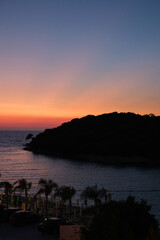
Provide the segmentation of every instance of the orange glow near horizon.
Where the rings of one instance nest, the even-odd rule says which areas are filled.
[[[132,4],[119,1],[115,4],[110,1],[92,1],[95,3],[90,5],[90,1],[71,1],[68,5],[68,1],[47,1],[46,5],[43,0],[27,1],[0,1],[0,14],[1,18],[0,37],[0,129],[41,129],[54,127],[74,118],[80,118],[87,115],[98,115],[113,112],[133,112],[137,114],[151,114],[160,115],[160,52],[159,43],[160,35],[159,31],[160,5],[158,1],[151,3],[151,1],[136,1]]]
[[[64,122],[71,120],[70,118],[54,117],[46,117],[38,116],[40,117],[30,116],[0,116],[0,129],[3,130],[3,129],[6,130],[43,130],[47,128],[53,128],[60,125]]]
[[[140,114],[147,114],[152,113],[156,115],[160,115],[160,98],[159,91],[160,85],[159,81],[155,81],[152,85],[152,73],[149,68],[147,70],[136,66],[136,71],[132,66],[132,64],[128,65],[127,71],[125,64],[113,71],[100,73],[97,74],[87,73],[87,68],[89,68],[89,61],[86,54],[84,57],[74,59],[66,64],[62,64],[51,70],[46,73],[44,70],[37,70],[32,67],[28,72],[24,70],[24,66],[18,67],[11,71],[3,69],[0,72],[1,85],[0,92],[0,129],[43,129],[56,127],[62,123],[70,120],[74,118],[79,118],[90,114],[95,115],[112,112],[132,112]]]
[[[83,113],[76,116],[77,115],[65,116],[58,116],[60,117],[54,116],[50,116],[22,115],[0,115],[0,130],[43,130],[49,128],[53,128],[61,125],[62,123],[67,122],[73,119],[74,118],[80,118],[87,115],[91,114],[92,115],[98,115],[106,113],[110,113],[115,111],[120,112],[133,112],[137,114],[146,115],[144,114],[154,113],[155,115],[159,115],[158,109],[155,108],[152,112],[148,111],[147,112],[148,108],[143,106],[144,111],[141,111],[141,107],[139,104],[139,110],[138,107],[138,103],[137,106],[137,111],[135,111],[134,105],[132,109],[130,106],[129,106],[121,104],[121,108],[115,105],[111,105],[111,108],[107,107],[108,111],[103,111],[103,104],[101,109],[100,107],[98,112],[94,112],[94,108],[90,108],[92,110],[83,114]],[[99,106],[95,104],[97,103],[93,101],[93,103],[94,107],[98,107]],[[86,108],[89,107],[86,103]],[[78,109],[81,110],[81,109],[82,108]],[[127,110],[130,109],[129,111]]]

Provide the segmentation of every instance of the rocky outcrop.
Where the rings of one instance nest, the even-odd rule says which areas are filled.
[[[120,113],[115,112],[96,116],[91,115],[78,119],[74,119],[56,128],[51,129],[47,129],[33,138],[30,143],[26,144],[26,149],[34,152],[52,154],[63,157],[77,158],[86,160],[95,159],[96,161],[111,162],[138,162],[153,162],[160,163],[160,152],[159,148],[160,144],[160,117],[152,115],[140,115],[132,113]]]

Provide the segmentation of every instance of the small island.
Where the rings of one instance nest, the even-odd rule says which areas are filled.
[[[152,114],[146,115],[141,115],[129,112],[127,113],[120,113],[115,112],[111,113],[95,116],[89,115],[79,119],[77,118],[62,124],[62,125],[52,129],[47,129],[43,132],[32,138],[30,142],[25,145],[25,149],[37,153],[57,156],[67,158],[89,161],[102,162],[108,164],[142,164],[148,166],[160,165],[160,116],[156,116]]]

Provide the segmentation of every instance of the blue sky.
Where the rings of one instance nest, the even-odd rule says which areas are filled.
[[[118,111],[130,111],[143,114],[150,113],[160,114],[160,44],[160,0],[154,0],[150,1],[146,0],[114,0],[110,1],[96,0],[13,0],[0,0],[0,7],[0,111],[0,116],[5,119],[10,119],[10,127],[12,124],[11,119],[16,119],[21,117],[25,117],[52,119],[53,124],[55,118],[68,119],[74,117],[80,117],[87,114],[100,114],[105,112]],[[0,123],[3,128],[4,124]]]

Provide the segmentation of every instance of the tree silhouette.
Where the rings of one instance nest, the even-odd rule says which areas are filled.
[[[42,194],[46,195],[45,196],[45,213],[47,219],[48,216],[48,196],[52,193],[53,189],[56,189],[58,187],[57,182],[56,184],[53,180],[49,179],[49,180],[41,178],[38,183],[40,187],[39,192],[38,190],[37,195]]]
[[[62,200],[66,202],[68,199],[69,203],[69,216],[71,219],[72,209],[72,199],[74,196],[76,192],[77,191],[73,188],[75,187],[67,186],[60,186],[62,187],[58,188],[55,194],[55,196],[57,196],[61,197]]]
[[[89,186],[85,188],[81,194],[81,198],[85,200],[89,199],[94,201],[94,204],[97,209],[97,205],[100,199],[104,197],[106,193],[106,189],[103,188],[99,189],[97,188],[97,184],[96,186]]]
[[[27,182],[27,180],[22,178],[20,179],[14,183],[14,185],[19,184],[14,188],[14,192],[16,190],[20,190],[18,191],[23,192],[24,190],[25,194],[25,207],[27,210],[28,206],[28,192],[31,188],[32,184],[31,182]]]
[[[0,182],[0,188],[4,188],[5,199],[6,205],[7,210],[8,208],[8,199],[10,194],[11,194],[13,187],[13,185],[7,181],[3,181],[5,182]]]
[[[26,137],[26,140],[29,140],[33,138],[33,134],[29,133]]]
[[[160,240],[160,235],[158,226],[158,222],[155,218],[154,215],[150,214],[151,207],[147,205],[147,203],[142,199],[140,203],[135,201],[134,197],[129,196],[127,200],[119,201],[112,201],[100,207],[100,211],[98,215],[95,215],[90,224],[88,224],[87,228],[82,228],[82,239],[85,240],[100,240],[98,239],[105,240]]]

